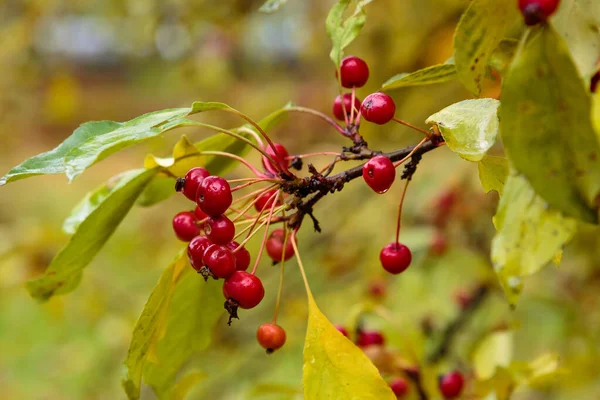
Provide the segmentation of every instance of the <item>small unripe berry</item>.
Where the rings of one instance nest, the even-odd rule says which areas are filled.
[[[207,237],[214,243],[221,245],[226,245],[233,240],[235,233],[235,225],[229,218],[224,215],[222,215],[215,217],[211,217],[205,222],[204,226],[204,230]]]
[[[342,96],[339,95],[335,98],[333,106],[333,114],[338,120],[345,121],[345,114],[348,118],[351,114],[352,110],[352,94],[347,93]],[[361,105],[361,101],[355,97],[354,102],[354,108],[356,109],[354,112],[354,116],[357,116],[360,110]]]
[[[362,331],[361,333],[360,331],[356,340],[356,344],[360,347],[365,347],[373,345],[382,345],[385,343],[385,339],[381,332],[377,331]]]
[[[341,80],[341,85],[346,88],[352,88],[354,87],[359,88],[365,85],[369,77],[369,71],[367,63],[359,57],[353,56],[347,56],[341,60],[340,67]]]
[[[264,288],[259,278],[251,274],[244,271],[236,271],[226,280],[223,286],[223,293],[226,299],[234,301],[238,307],[245,309],[250,309],[256,307],[262,300],[264,296]]]
[[[285,330],[278,325],[271,323],[265,323],[260,326],[257,331],[257,339],[259,343],[262,347],[266,349],[268,355],[269,354],[282,347],[285,343],[286,339],[286,335]]]
[[[173,219],[172,223],[174,231],[176,235],[180,240],[188,242],[192,240],[194,237],[198,236],[200,232],[200,228],[196,225],[196,219],[193,212],[179,212]]]
[[[406,270],[409,266],[412,260],[412,255],[410,249],[406,246],[397,242],[392,242],[385,246],[380,253],[380,262],[385,270],[393,274],[398,274]]]
[[[262,194],[258,197],[255,203],[255,209],[259,212],[263,210],[267,212],[273,205],[276,193],[277,193],[277,189],[273,189]],[[277,206],[278,206],[282,203],[278,199]]]
[[[236,259],[236,269],[244,271],[247,270],[250,264],[251,258],[249,251],[245,247],[241,247],[239,250],[233,253]],[[232,252],[239,247],[239,243],[235,242],[236,241],[232,241],[226,245]]]
[[[198,221],[201,221],[207,218],[208,216],[207,214],[202,211],[198,205],[197,204],[194,210],[194,213]]]
[[[203,179],[209,176],[211,174],[206,169],[198,167],[189,170],[186,174],[180,191],[190,200],[195,201],[197,191]]]
[[[289,159],[288,161],[289,153],[287,150],[282,144],[278,143],[273,143],[275,151],[271,145],[267,145],[265,149],[266,153],[270,155],[273,160],[279,164],[289,167],[290,161]],[[262,163],[265,170],[273,174],[277,174],[281,169],[278,165],[274,165],[267,157],[263,155],[262,158]]]
[[[396,396],[397,398],[401,398],[405,396],[408,392],[409,387],[406,381],[402,378],[397,378],[391,382],[390,383],[390,387]]]
[[[212,273],[217,278],[223,278],[225,279],[231,276],[236,270],[236,262],[235,257],[230,249],[222,245],[212,244],[205,251],[202,259],[204,264]]]
[[[280,228],[274,230],[270,235],[266,242],[265,246],[268,254],[271,259],[276,262],[282,261],[282,255],[284,261],[289,260],[294,254],[294,249],[292,243],[292,239],[289,234],[286,242],[285,253],[283,248],[285,239],[284,234],[284,230]]]
[[[524,18],[526,24],[531,26],[546,21],[555,12],[559,5],[560,0],[519,0],[518,2],[519,8]]]
[[[362,174],[365,181],[375,192],[381,194],[387,192],[395,180],[396,172],[393,164],[389,158],[384,156],[377,156],[372,158],[366,163],[363,165]]]
[[[396,107],[392,98],[385,93],[377,92],[366,97],[362,103],[361,108],[361,114],[364,119],[370,122],[381,125],[385,124],[394,118]]]
[[[441,392],[445,399],[453,399],[459,397],[462,391],[464,384],[464,379],[461,373],[457,371],[453,371],[439,378],[439,388]]]
[[[223,178],[216,176],[209,176],[202,181],[197,193],[197,203],[201,210],[208,215],[213,216],[224,214],[232,203],[232,195],[229,183]]]
[[[203,259],[204,253],[209,246],[214,244],[205,236],[200,235],[193,238],[188,245],[187,252],[190,263],[195,270],[198,271],[204,266]]]

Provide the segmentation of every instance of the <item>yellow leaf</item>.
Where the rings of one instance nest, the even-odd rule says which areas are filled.
[[[174,176],[184,176],[185,174],[190,168],[201,165],[200,160],[202,156],[196,147],[189,141],[184,134],[173,148],[172,157],[163,158],[155,156],[151,154],[147,155],[144,161],[144,167],[148,169],[158,166],[165,168]]]
[[[492,378],[496,373],[497,367],[508,367],[512,359],[513,347],[513,333],[508,331],[493,333],[484,338],[475,351],[473,358],[475,372],[479,380],[486,380]]]

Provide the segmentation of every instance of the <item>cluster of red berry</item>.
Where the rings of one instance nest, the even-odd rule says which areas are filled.
[[[527,25],[532,26],[546,21],[558,8],[560,0],[519,0],[518,2],[519,8]]]

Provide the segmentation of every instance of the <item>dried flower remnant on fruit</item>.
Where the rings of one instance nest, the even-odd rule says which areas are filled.
[[[518,2],[519,8],[524,18],[526,24],[530,26],[545,22],[555,12],[559,5],[560,0],[519,0]]]

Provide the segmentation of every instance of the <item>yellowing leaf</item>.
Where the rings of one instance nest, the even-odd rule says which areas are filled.
[[[474,369],[478,379],[485,380],[492,378],[496,373],[497,367],[508,367],[512,359],[513,351],[513,333],[508,330],[503,332],[495,332],[484,338],[475,351],[473,358]]]
[[[486,155],[478,164],[479,177],[484,190],[487,192],[494,190],[501,194],[502,194],[505,182],[507,178],[509,170],[508,161],[502,157],[490,156]]]
[[[549,263],[552,259],[573,236],[576,230],[576,221],[563,217],[560,212],[549,208],[547,204],[534,192],[524,177],[516,175],[510,175],[505,186],[494,221],[497,233],[492,242],[492,252],[491,257],[497,274],[510,303],[515,305],[523,285],[523,277],[533,274]]]
[[[170,172],[173,176],[184,176],[189,169],[196,166],[201,166],[200,160],[201,158],[200,153],[196,147],[183,135],[174,147],[172,157],[166,158],[160,158],[151,154],[147,155],[144,161],[144,168],[153,168],[159,166],[164,168]]]
[[[349,399],[364,400],[369,399],[383,400],[387,399],[392,400],[396,398],[375,367],[362,351],[340,333],[334,327],[320,311],[309,292],[308,297],[309,315],[306,339],[304,350],[304,367],[303,374],[304,396],[305,400],[332,400]]]

